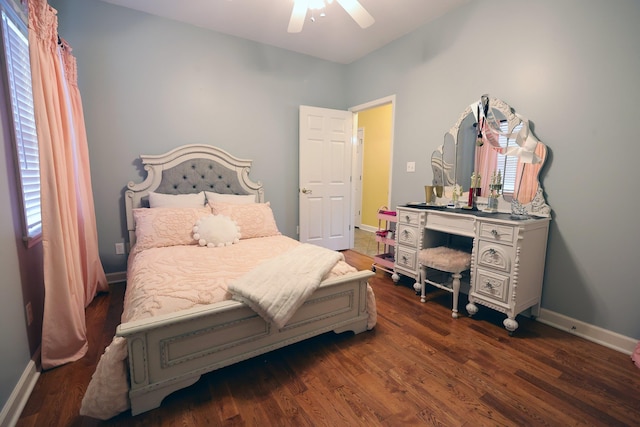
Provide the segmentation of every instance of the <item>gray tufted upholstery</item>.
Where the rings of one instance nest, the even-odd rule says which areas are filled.
[[[155,192],[170,194],[177,194],[196,193],[202,191],[208,191],[225,194],[248,194],[242,187],[239,182],[236,172],[225,167],[214,161],[205,159],[194,159],[183,162],[172,168],[162,171],[162,180]]]

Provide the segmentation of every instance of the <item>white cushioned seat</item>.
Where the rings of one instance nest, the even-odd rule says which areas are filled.
[[[416,291],[418,287],[421,289],[421,302],[426,302],[425,289],[427,283],[448,291],[453,293],[453,300],[452,317],[458,318],[458,298],[460,286],[461,273],[469,269],[471,264],[471,254],[461,250],[451,248],[444,246],[429,248],[420,250],[418,256],[420,275],[416,284]],[[426,267],[450,273],[452,273],[452,286],[449,287],[444,284],[435,282],[427,278],[426,271]]]
[[[420,263],[425,266],[443,271],[454,273],[460,273],[469,269],[471,261],[471,254],[463,251],[443,246],[439,247],[423,249],[419,252],[418,259]]]

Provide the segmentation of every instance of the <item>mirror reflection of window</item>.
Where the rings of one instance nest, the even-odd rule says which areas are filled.
[[[508,200],[510,200],[514,193],[517,173],[518,158],[514,156],[506,156],[498,152],[497,157],[497,168],[500,172],[503,178],[503,196]],[[500,129],[501,133],[498,139],[500,146],[504,149],[516,143],[514,138],[509,138],[505,135],[509,132],[507,120],[501,120],[500,125]],[[512,129],[511,135],[516,135],[522,127],[522,122]]]

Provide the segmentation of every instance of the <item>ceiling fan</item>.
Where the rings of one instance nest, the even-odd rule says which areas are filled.
[[[301,31],[309,9],[319,8],[315,5],[319,4],[321,9],[326,4],[332,3],[333,0],[294,0],[294,3],[288,29],[288,33],[297,33]],[[347,13],[358,23],[361,28],[366,28],[373,24],[375,20],[359,2],[358,0],[336,0],[337,3],[344,8]]]

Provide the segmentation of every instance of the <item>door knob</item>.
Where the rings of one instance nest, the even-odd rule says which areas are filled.
[[[304,188],[302,188],[301,192],[304,194],[312,194],[312,190]]]

